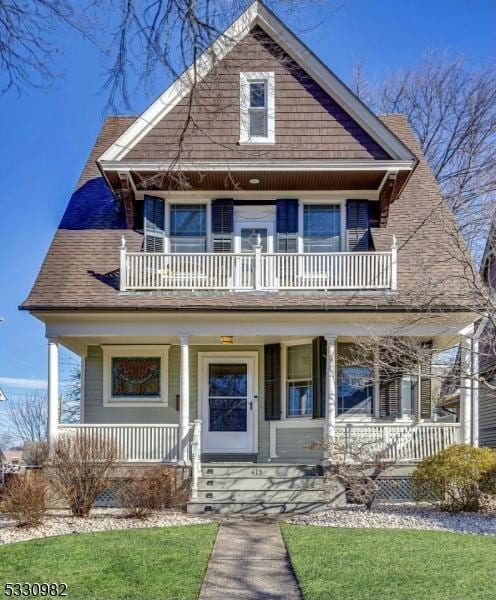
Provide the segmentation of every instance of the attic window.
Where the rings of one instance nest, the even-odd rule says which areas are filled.
[[[274,72],[245,72],[240,74],[240,143],[275,143],[275,126],[274,119],[275,111]]]

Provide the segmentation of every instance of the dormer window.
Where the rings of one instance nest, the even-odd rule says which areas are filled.
[[[240,143],[275,143],[275,109],[274,72],[245,72],[240,74]]]

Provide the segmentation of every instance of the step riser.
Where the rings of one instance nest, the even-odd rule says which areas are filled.
[[[294,477],[313,476],[317,475],[314,467],[291,465],[278,466],[272,465],[257,465],[243,466],[239,465],[233,466],[216,466],[207,463],[202,465],[202,477],[208,478],[219,477],[234,477],[247,478],[251,477],[258,478],[272,477],[283,478]]]
[[[227,502],[232,503],[255,502],[275,502],[279,503],[294,502],[322,502],[325,498],[324,494],[316,491],[285,491],[281,490],[269,491],[252,491],[247,490],[243,491],[238,491],[234,492],[224,491],[213,492],[201,491],[198,494],[200,502]]]
[[[187,510],[193,514],[273,514],[310,513],[325,510],[331,499],[332,504],[344,504],[345,498],[341,488],[335,491],[334,498],[330,498],[324,491],[325,480],[313,465],[274,464],[204,463],[202,467],[202,473],[198,483],[198,499],[188,503]]]
[[[252,477],[248,478],[214,477],[210,478],[206,477],[201,477],[198,483],[198,489],[206,491],[217,491],[221,490],[230,491],[257,490],[309,490],[322,488],[324,479],[319,477],[272,478],[258,478]]]
[[[210,514],[238,514],[263,515],[270,514],[274,515],[291,514],[307,514],[315,512],[320,512],[326,508],[327,504],[322,502],[278,503],[224,503],[220,504],[210,503],[198,503],[189,503],[187,509],[188,513],[193,514],[200,514],[208,516]]]

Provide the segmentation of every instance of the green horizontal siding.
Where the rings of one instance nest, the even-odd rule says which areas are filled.
[[[103,354],[101,346],[89,346],[86,360],[85,377],[84,423],[138,423],[155,424],[179,422],[179,413],[176,409],[176,397],[180,389],[180,347],[174,345],[169,348],[168,382],[168,407],[103,407]],[[220,353],[254,351],[258,352],[258,461],[267,462],[270,458],[269,445],[269,422],[264,419],[264,375],[263,346],[190,346],[190,421],[198,417],[198,371],[199,361],[198,354],[211,352]],[[308,428],[298,427],[295,421],[295,426],[290,428],[281,428],[277,430],[277,442],[278,462],[299,462],[312,464],[318,462],[321,457],[321,452],[310,449],[311,444],[322,437],[322,427]]]

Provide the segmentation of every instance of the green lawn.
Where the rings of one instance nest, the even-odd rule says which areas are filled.
[[[140,600],[182,600],[197,599],[217,530],[217,524],[206,524],[154,529],[144,529],[65,536],[41,540],[36,540],[0,547],[0,598],[4,598],[4,582],[63,582],[68,584],[68,599],[109,600],[121,599]]]
[[[305,600],[488,600],[496,597],[496,538],[452,533],[421,531],[365,529],[343,529],[311,526],[282,524],[281,530]]]

